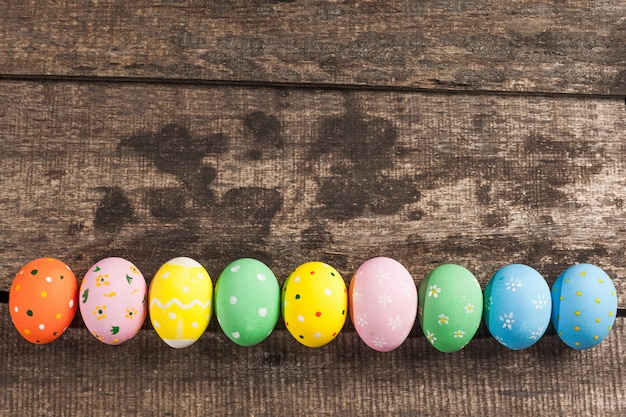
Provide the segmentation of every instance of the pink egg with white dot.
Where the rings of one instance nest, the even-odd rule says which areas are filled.
[[[415,322],[417,311],[417,291],[412,277],[405,267],[395,260],[385,257],[377,257],[364,262],[355,272],[349,288],[350,316],[357,332],[362,340],[372,349],[382,352],[390,351],[399,347],[407,338]]]

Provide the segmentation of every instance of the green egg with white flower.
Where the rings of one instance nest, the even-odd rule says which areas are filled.
[[[421,328],[429,343],[439,351],[449,353],[459,351],[468,344],[477,332],[481,321],[483,309],[483,295],[480,285],[474,275],[464,267],[453,264],[445,264],[437,267],[428,273],[420,285],[418,292],[418,316]]]
[[[252,346],[260,343],[267,338],[275,327],[280,313],[280,290],[278,282],[272,270],[262,262],[252,258],[243,258],[230,263],[219,276],[215,288],[215,314],[222,330],[229,339],[240,346]]]

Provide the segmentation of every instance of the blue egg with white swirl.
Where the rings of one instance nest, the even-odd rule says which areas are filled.
[[[520,264],[510,264],[499,269],[491,278],[484,291],[484,300],[483,319],[489,331],[496,340],[506,347],[515,350],[525,349],[536,343],[544,334],[550,322],[552,303],[549,286],[541,274],[531,267]]]
[[[558,335],[564,343],[573,348],[579,350],[588,349],[597,345],[610,333],[616,317],[618,300],[615,287],[609,276],[599,267],[589,264],[579,264],[570,267],[560,274],[554,283],[552,289],[553,310],[552,315],[552,323]]]

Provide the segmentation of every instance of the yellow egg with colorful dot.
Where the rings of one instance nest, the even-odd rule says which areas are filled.
[[[310,347],[321,347],[334,340],[345,324],[347,309],[347,289],[341,274],[331,266],[322,262],[307,262],[297,267],[289,276],[283,285],[282,298],[282,309],[285,325],[292,336],[303,345]]]

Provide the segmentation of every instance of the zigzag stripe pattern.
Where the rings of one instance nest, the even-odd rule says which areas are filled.
[[[169,299],[164,305],[158,298],[153,298],[150,303],[150,309],[155,305],[162,309],[166,309],[170,307],[175,304],[182,309],[186,310],[190,309],[195,305],[199,306],[205,309],[209,307],[211,303],[211,300],[209,300],[205,303],[203,303],[199,300],[195,299],[190,302],[186,304],[182,303],[181,301],[176,298]]]

